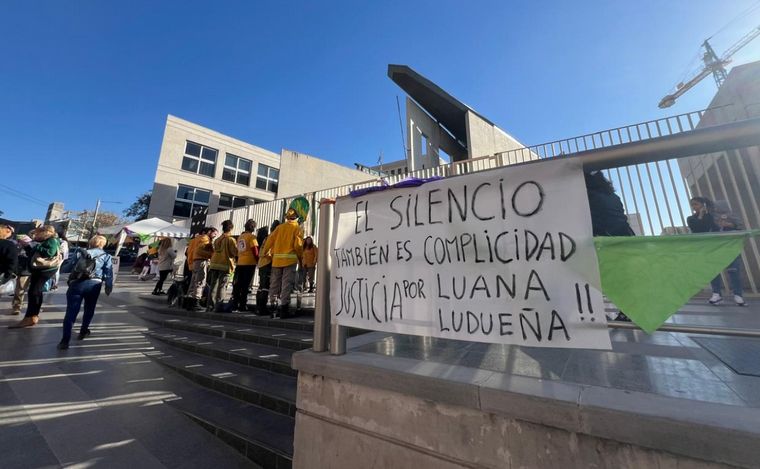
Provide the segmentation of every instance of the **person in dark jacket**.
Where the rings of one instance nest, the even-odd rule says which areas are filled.
[[[4,283],[9,280],[14,276],[17,269],[17,249],[16,245],[11,239],[15,230],[9,225],[5,224],[0,224],[0,284]]]
[[[593,236],[634,236],[635,234],[630,226],[622,203],[610,181],[606,179],[600,171],[592,171],[584,174],[592,221]]]
[[[29,286],[29,282],[31,277],[31,268],[30,263],[33,249],[32,244],[32,239],[26,235],[21,235],[17,237],[18,252],[17,275],[13,301],[12,302],[12,315],[19,315],[22,307],[24,298]]]
[[[594,236],[634,236],[635,234],[630,226],[621,201],[615,192],[614,185],[599,171],[584,172],[590,211],[592,222],[592,231]],[[620,310],[615,320],[622,321],[631,321],[628,317]]]
[[[726,203],[722,201],[718,204],[705,197],[694,197],[690,201],[693,214],[687,218],[687,223],[692,233],[698,233],[732,231],[744,229],[743,223],[736,217],[732,215]],[[741,255],[731,262],[726,270],[731,288],[734,294],[734,302],[739,306],[745,306],[746,304],[743,298],[741,275]],[[723,302],[722,292],[723,285],[720,273],[711,282],[712,294],[708,302],[713,305],[717,305]]]
[[[78,340],[82,340],[91,334],[89,326],[94,316],[96,306],[101,290],[104,284],[106,295],[110,295],[113,287],[113,266],[111,256],[101,249],[106,245],[106,237],[97,235],[89,240],[89,249],[86,251],[95,262],[94,270],[91,278],[78,279],[71,281],[66,295],[67,299],[66,313],[63,323],[63,335],[58,347],[59,351],[68,349],[72,330],[82,304],[84,301],[84,315],[80,329]],[[81,251],[76,257],[84,255]],[[76,274],[76,267],[72,274]]]
[[[34,247],[32,254],[31,275],[29,285],[28,300],[28,304],[25,316],[19,323],[8,327],[10,328],[22,328],[34,326],[38,323],[43,300],[43,288],[46,282],[55,276],[59,266],[62,262],[59,242],[54,227],[49,225],[45,225],[36,229],[34,233],[34,240],[39,243]],[[34,260],[37,257],[48,262],[46,266],[35,267]]]

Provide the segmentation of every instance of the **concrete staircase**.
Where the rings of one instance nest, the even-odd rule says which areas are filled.
[[[296,373],[290,366],[292,352],[312,347],[313,314],[308,310],[301,310],[298,317],[285,320],[273,319],[248,313],[224,313],[190,312],[169,307],[154,301],[146,310],[136,314],[150,326],[146,336],[157,349],[146,354],[153,360],[198,385],[168,403],[261,467],[279,469],[292,467],[296,388],[297,382]]]

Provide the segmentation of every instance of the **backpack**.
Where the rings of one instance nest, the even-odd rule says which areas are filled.
[[[68,283],[69,285],[74,282],[96,278],[95,272],[97,263],[96,259],[105,255],[105,253],[103,253],[93,257],[89,251],[85,250],[77,255],[77,259],[73,268],[69,276]]]

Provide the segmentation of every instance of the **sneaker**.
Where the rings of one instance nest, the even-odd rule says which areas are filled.
[[[713,293],[709,300],[709,304],[715,305],[720,304],[723,300],[722,296],[718,293]]]
[[[91,331],[88,329],[85,330],[80,332],[80,333],[78,336],[77,340],[83,340],[91,334]]]
[[[627,322],[631,322],[631,319],[621,311],[617,314],[617,315],[615,319],[617,321]]]
[[[66,342],[61,341],[57,346],[57,349],[60,350],[65,350],[69,348],[69,344]]]
[[[746,302],[744,300],[742,296],[738,295],[734,295],[734,302],[739,306],[746,306]]]

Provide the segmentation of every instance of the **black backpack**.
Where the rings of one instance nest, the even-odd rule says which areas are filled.
[[[78,253],[76,262],[69,276],[68,284],[78,281],[88,280],[96,278],[95,269],[96,271],[96,259],[105,255],[107,253],[103,253],[93,257],[89,251],[85,250]]]

